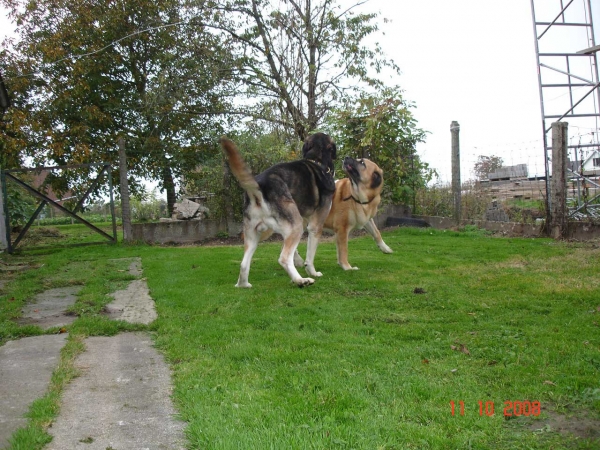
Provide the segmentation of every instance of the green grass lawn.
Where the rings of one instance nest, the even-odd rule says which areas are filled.
[[[146,246],[108,246],[66,249],[35,257],[35,263],[45,265],[14,278],[0,301],[0,339],[11,339],[40,331],[11,324],[20,304],[40,289],[63,283],[87,284],[75,309],[81,316],[69,329],[74,346],[86,335],[114,333],[128,329],[98,314],[114,287],[127,281],[127,276],[110,267],[110,259],[139,255],[160,318],[148,328],[173,369],[174,401],[186,426],[190,449],[399,449],[598,448],[600,436],[600,252],[597,245],[560,243],[545,239],[492,238],[478,231],[458,232],[417,229],[400,229],[384,233],[384,240],[395,252],[384,256],[368,236],[350,241],[350,262],[361,270],[345,272],[336,265],[334,243],[320,244],[315,265],[324,275],[313,286],[296,289],[277,262],[280,243],[263,244],[256,252],[250,274],[251,290],[235,289],[243,246],[162,248]],[[519,417],[504,415],[507,402],[521,402],[506,410],[521,413]],[[540,404],[541,415],[524,416]],[[51,422],[51,414],[40,421],[42,427]],[[578,429],[588,423],[588,435]],[[577,434],[559,432],[561,427]]]

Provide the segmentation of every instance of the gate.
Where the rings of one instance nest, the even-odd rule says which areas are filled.
[[[107,163],[97,163],[95,164],[88,164],[57,166],[2,170],[0,175],[5,217],[7,245],[7,253],[13,253],[45,206],[49,205],[81,223],[103,237],[106,241],[70,245],[89,245],[108,242],[117,243],[117,230],[114,204],[111,166]],[[54,200],[45,194],[16,177],[16,173],[37,172],[57,170],[80,169],[83,168],[100,168],[99,173],[71,211],[57,202],[61,200]],[[108,176],[110,199],[110,207],[112,226],[112,236],[102,230],[78,215],[89,196],[99,185],[104,175]],[[11,182],[27,192],[40,202],[37,208],[13,242],[11,236],[10,217],[11,213],[8,203],[7,183]]]

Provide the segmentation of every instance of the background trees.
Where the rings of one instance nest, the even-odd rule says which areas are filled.
[[[417,190],[425,187],[435,174],[428,164],[421,161],[416,151],[416,145],[425,140],[426,132],[418,127],[411,110],[412,105],[404,100],[400,88],[386,88],[375,94],[361,93],[357,98],[347,101],[344,108],[336,110],[331,119],[331,128],[337,144],[353,157],[364,157],[374,160],[384,171],[385,188],[383,192],[384,200],[411,205],[415,211],[415,194]]]
[[[2,163],[5,168],[24,164],[68,164],[117,161],[117,139],[125,137],[130,171],[134,177],[157,181],[160,188],[166,191],[169,211],[175,201],[177,180],[183,175],[190,181],[200,173],[217,173],[223,169],[217,138],[223,133],[236,134],[251,151],[274,153],[263,160],[296,158],[300,140],[320,128],[336,135],[345,153],[366,152],[383,167],[390,183],[389,200],[407,199],[416,186],[426,182],[431,173],[416,155],[415,144],[424,140],[425,133],[419,129],[398,88],[387,88],[382,75],[398,75],[399,69],[371,39],[378,33],[377,13],[358,13],[362,0],[344,7],[335,0],[121,0],[106,2],[55,0],[0,0],[19,25],[17,40],[0,53],[0,59],[14,105],[0,126],[0,139],[5,150]],[[82,181],[86,174],[71,173],[70,178],[62,180],[64,190]],[[272,148],[287,149],[284,157]],[[199,163],[204,169],[191,175]],[[141,190],[134,182],[133,192]]]
[[[385,85],[376,77],[385,67],[395,74],[399,73],[398,67],[384,55],[377,43],[366,44],[367,38],[379,31],[375,20],[379,14],[361,14],[353,12],[363,1],[342,7],[334,0],[236,0],[216,2],[219,15],[210,25],[232,37],[240,60],[232,75],[242,88],[238,93],[250,100],[239,109],[244,115],[281,125],[301,140],[320,126],[324,118],[348,92],[355,92],[368,87],[381,88]]]
[[[222,128],[212,111],[221,104],[219,68],[229,53],[216,35],[184,25],[188,15],[200,13],[197,8],[190,12],[179,0],[120,0],[113,2],[78,2],[46,0],[24,4],[5,0],[3,5],[12,7],[15,18],[20,23],[19,38],[11,51],[5,51],[2,56],[15,105],[9,116],[3,138],[13,162],[29,157],[34,163],[69,164],[116,161],[116,143],[119,136],[126,137],[131,174],[157,180],[166,191],[170,208],[175,200],[174,177],[196,166],[194,155],[208,142],[213,142]]]
[[[494,172],[502,167],[503,167],[503,159],[500,157],[492,155],[492,156],[479,155],[473,169],[473,173],[475,174],[477,180],[482,180],[487,179],[489,173]]]

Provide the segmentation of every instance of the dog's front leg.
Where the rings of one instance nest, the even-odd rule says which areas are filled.
[[[373,219],[370,219],[364,226],[364,228],[373,238],[382,252],[388,254],[393,253],[393,250],[384,242],[378,229],[375,224]]]
[[[328,200],[329,204],[325,207],[321,208],[310,217],[307,224],[308,238],[306,259],[304,264],[307,272],[310,276],[317,277],[321,277],[322,273],[315,270],[314,261],[319,240],[322,233],[324,224],[331,207],[331,200]]]
[[[336,230],[336,244],[338,264],[345,270],[358,270],[358,267],[354,267],[349,264],[348,259],[348,241],[350,230],[345,228]]]
[[[308,240],[307,245],[307,254],[306,259],[304,263],[306,271],[310,276],[315,277],[321,277],[322,273],[315,270],[314,264],[314,260],[318,243],[322,231],[311,230],[309,226]]]

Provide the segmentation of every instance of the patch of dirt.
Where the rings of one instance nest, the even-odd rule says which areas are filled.
[[[589,410],[581,410],[571,414],[562,414],[554,410],[543,408],[544,415],[542,419],[530,422],[526,426],[530,431],[538,433],[553,432],[573,436],[580,439],[589,439],[596,441],[600,444],[600,418],[596,417]]]
[[[42,237],[50,237],[59,238],[64,236],[59,230],[58,228],[50,227],[41,227],[30,231],[31,234],[36,235]]]

